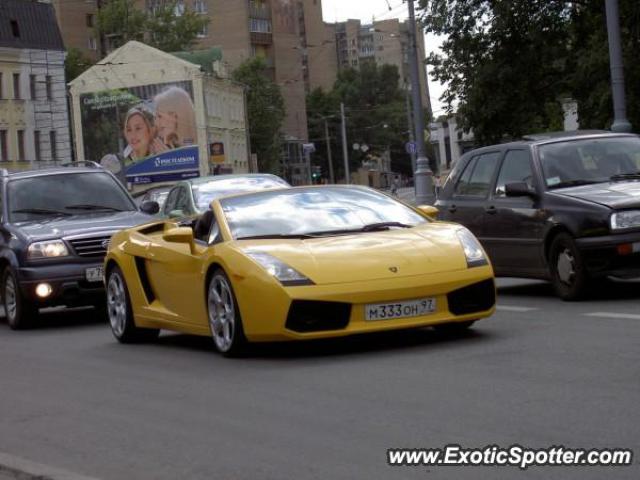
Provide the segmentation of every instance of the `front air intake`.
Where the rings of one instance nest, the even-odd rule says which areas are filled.
[[[449,308],[450,312],[456,315],[462,315],[486,311],[493,307],[495,303],[495,287],[493,279],[488,279],[483,281],[473,284],[451,292],[447,295]]]
[[[351,311],[351,304],[347,303],[319,301],[294,300],[290,307],[286,323],[286,328],[295,332],[304,333],[345,329],[349,322]]]

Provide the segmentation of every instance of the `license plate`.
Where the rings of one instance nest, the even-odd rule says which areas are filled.
[[[102,282],[104,275],[104,266],[99,266],[97,267],[93,267],[85,269],[85,277],[88,282]]]
[[[386,320],[392,319],[413,317],[426,315],[435,312],[436,308],[436,298],[423,298],[415,300],[389,303],[371,304],[365,305],[365,318],[367,321]]]

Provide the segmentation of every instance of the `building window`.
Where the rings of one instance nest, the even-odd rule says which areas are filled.
[[[177,16],[182,16],[185,12],[185,7],[184,0],[177,0],[174,7],[174,15]]]
[[[16,20],[11,20],[10,22],[12,34],[14,38],[20,38],[20,31],[18,23]]]
[[[30,77],[30,95],[32,100],[36,100],[36,75],[31,74]]]
[[[1,71],[0,74],[0,99],[2,99],[4,98],[3,85],[3,75]]]
[[[51,151],[51,158],[54,162],[58,160],[57,149],[56,135],[56,131],[51,131],[49,132]]]
[[[86,14],[86,26],[90,28],[93,28],[94,26],[94,15],[92,14]]]
[[[48,100],[51,100],[52,98],[52,79],[50,75],[47,75],[46,78],[46,96]]]
[[[204,38],[208,36],[208,24],[204,24],[202,28],[197,34],[197,37],[200,38]]]
[[[40,131],[36,131],[35,130],[34,135],[35,156],[36,161],[40,161],[41,159],[41,143],[40,145],[41,140],[40,135]]]
[[[95,37],[89,37],[88,42],[88,48],[91,50],[97,50],[97,42]]]
[[[8,153],[7,134],[7,130],[0,130],[0,160],[5,161],[9,160],[8,159]]]
[[[21,98],[20,85],[20,74],[18,73],[13,73],[13,77],[14,99],[19,99]]]
[[[206,0],[194,0],[193,3],[193,7],[195,12],[201,14],[206,14],[207,12],[207,4]]]
[[[254,33],[271,33],[271,24],[270,20],[250,18],[250,31]]]
[[[24,161],[25,159],[25,131],[23,130],[18,130],[17,132],[18,148],[18,160],[20,161]]]

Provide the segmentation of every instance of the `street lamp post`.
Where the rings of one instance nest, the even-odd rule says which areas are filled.
[[[409,16],[409,59],[410,65],[415,131],[417,154],[416,166],[414,172],[414,179],[416,203],[419,205],[424,204],[433,204],[435,200],[433,185],[433,173],[430,168],[426,153],[424,137],[424,119],[417,53],[417,39],[414,4],[414,0],[408,0]]]
[[[612,125],[611,130],[615,132],[631,132],[632,127],[626,116],[623,63],[622,58],[619,23],[619,15],[618,0],[606,0],[606,15],[610,58],[611,84],[614,108],[614,121]]]

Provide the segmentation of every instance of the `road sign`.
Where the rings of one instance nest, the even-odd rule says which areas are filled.
[[[313,153],[316,151],[315,144],[313,143],[304,143],[303,146],[303,153],[306,154],[304,155]]]
[[[417,144],[414,142],[407,142],[405,145],[405,149],[407,153],[412,154],[418,153],[417,152]]]

